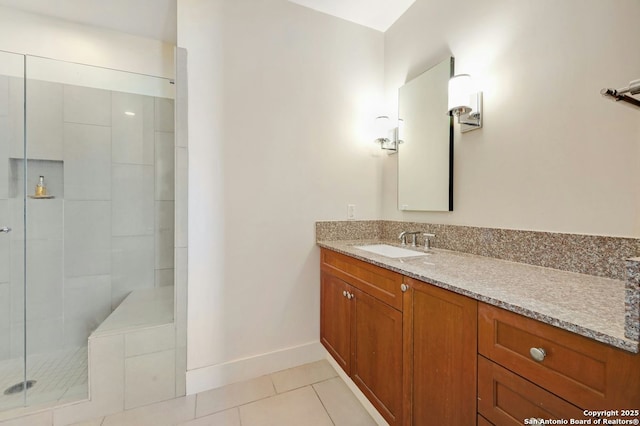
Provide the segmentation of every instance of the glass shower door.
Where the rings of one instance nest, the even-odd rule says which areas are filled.
[[[26,329],[26,382],[34,384],[26,393],[25,405],[29,407],[87,398],[87,333],[77,328],[85,326],[74,321],[76,311],[69,310],[66,303],[75,290],[73,280],[65,289],[65,259],[69,247],[65,246],[64,212],[68,207],[64,190],[65,86],[56,80],[54,70],[47,65],[56,61],[27,55],[25,62],[25,134],[24,175],[21,194],[26,204],[24,245]],[[81,334],[85,338],[74,340],[70,335]],[[90,301],[85,302],[79,309],[91,307]],[[84,236],[85,240],[91,240],[92,234],[88,231]]]
[[[0,411],[26,405],[26,394],[23,390],[30,385],[26,377],[26,355],[25,265],[24,261],[25,243],[25,222],[24,173],[25,140],[24,136],[25,114],[24,56],[0,51]]]
[[[88,398],[88,342],[91,335],[131,292],[173,286],[174,208],[174,85],[167,79],[0,51],[0,412],[19,407],[42,407]]]

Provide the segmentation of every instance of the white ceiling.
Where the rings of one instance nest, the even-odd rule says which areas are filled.
[[[414,0],[288,0],[294,3],[353,22],[384,32],[416,1]]]
[[[88,25],[110,29],[176,44],[177,21],[176,16],[176,0],[0,0],[0,6],[5,6],[30,12],[54,17]]]
[[[0,5],[83,24],[110,29],[176,44],[177,22],[176,0],[11,0],[0,0]],[[384,32],[413,4],[415,0],[288,0],[294,3],[375,29]]]

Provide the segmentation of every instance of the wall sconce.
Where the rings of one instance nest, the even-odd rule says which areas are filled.
[[[397,152],[398,138],[398,127],[393,127],[388,116],[378,116],[375,120],[375,131],[378,136],[375,140],[375,142],[380,144],[381,149],[391,151],[391,153]]]
[[[448,92],[448,115],[457,117],[457,120],[460,125],[461,132],[466,132],[477,129],[482,128],[482,91],[475,91],[471,78],[467,73],[453,76],[449,81]]]

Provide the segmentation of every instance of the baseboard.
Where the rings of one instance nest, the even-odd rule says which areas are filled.
[[[389,426],[388,423],[355,384],[334,359],[323,347],[325,357],[352,392],[370,415],[379,426]]]
[[[310,343],[245,358],[233,360],[224,363],[186,371],[186,391],[188,395],[220,387],[233,383],[251,379],[285,369],[320,360],[325,358],[326,352],[318,340]]]

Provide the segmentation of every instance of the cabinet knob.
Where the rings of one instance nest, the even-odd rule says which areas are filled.
[[[343,296],[348,298],[350,300],[354,298],[356,296],[348,291],[344,290],[343,292]]]
[[[409,288],[409,286],[405,284],[401,284],[401,290],[402,292],[406,292]]]
[[[542,348],[530,348],[530,354],[533,359],[538,362],[541,362],[545,359],[546,355],[546,351]]]

